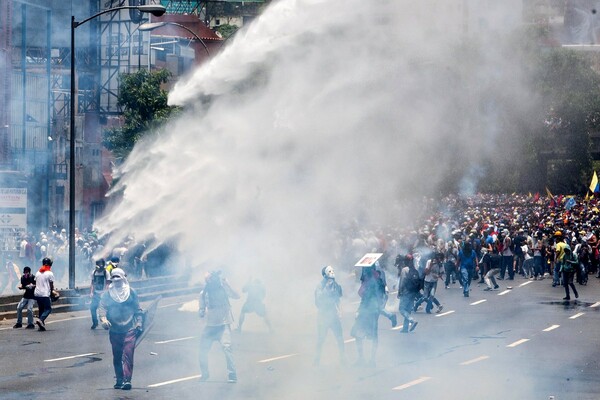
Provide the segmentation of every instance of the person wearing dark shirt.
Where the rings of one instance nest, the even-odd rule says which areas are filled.
[[[35,277],[31,273],[31,268],[27,266],[23,268],[23,274],[21,277],[19,289],[24,290],[24,294],[17,307],[17,320],[13,328],[22,328],[22,312],[25,307],[27,308],[27,315],[28,323],[26,329],[32,329],[36,328],[33,322],[34,319],[33,314],[33,309],[35,302],[34,289],[35,291]]]
[[[498,247],[496,245],[492,245],[492,252],[490,255],[489,251],[483,258],[484,265],[487,265],[488,270],[484,277],[484,280],[487,286],[484,290],[489,291],[493,289],[498,289],[499,287],[496,281],[495,276],[499,275],[502,261],[502,257],[499,253]]]
[[[340,301],[342,294],[342,288],[335,280],[335,274],[332,266],[325,266],[321,272],[323,278],[315,290],[315,304],[318,309],[317,332],[317,346],[314,364],[319,366],[322,348],[328,330],[331,330],[337,342],[339,351],[340,363],[345,363],[345,351],[342,333]]]
[[[101,297],[105,291],[110,275],[105,268],[105,260],[102,258],[96,261],[96,265],[91,277],[90,294],[91,300],[90,309],[92,321],[91,330],[96,329],[98,324],[97,311],[100,303]]]
[[[102,295],[98,312],[103,328],[109,330],[109,335],[113,356],[113,365],[116,378],[115,389],[130,390],[134,363],[134,355],[136,339],[143,332],[143,313],[140,307],[137,294],[129,285],[124,271],[120,268],[113,268],[110,275],[111,283],[106,292]]]

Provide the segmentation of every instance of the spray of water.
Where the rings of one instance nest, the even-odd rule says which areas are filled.
[[[190,256],[195,267],[204,263],[223,264],[242,275],[250,270],[263,276],[284,272],[287,276],[309,275],[318,281],[321,266],[332,263],[336,231],[353,219],[366,226],[403,223],[410,218],[410,210],[398,207],[398,200],[433,193],[444,181],[446,174],[460,164],[468,172],[460,185],[474,191],[479,170],[504,141],[498,139],[496,99],[510,98],[515,108],[528,100],[518,72],[505,56],[502,35],[508,28],[499,23],[492,26],[493,37],[469,33],[465,26],[470,23],[458,2],[385,0],[369,1],[281,0],[272,4],[250,28],[240,33],[225,50],[171,90],[170,103],[186,105],[185,115],[152,139],[139,143],[121,170],[116,190],[123,198],[96,226],[104,233],[111,233],[110,247],[129,234],[139,238],[155,237],[160,241],[175,238],[180,250]],[[513,5],[510,1],[505,10],[495,9],[494,14],[504,19]]]

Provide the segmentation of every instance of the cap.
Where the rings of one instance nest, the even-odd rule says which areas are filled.
[[[115,280],[124,279],[126,275],[124,271],[120,268],[115,268],[111,270],[111,280]]]

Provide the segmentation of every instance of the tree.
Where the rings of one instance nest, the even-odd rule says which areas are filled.
[[[539,54],[536,61],[537,72],[534,76],[534,83],[542,100],[540,105],[536,131],[532,138],[537,156],[540,162],[541,173],[547,173],[547,184],[556,191],[565,193],[585,191],[586,184],[592,168],[592,161],[590,153],[590,133],[599,129],[600,91],[600,76],[594,71],[592,62],[586,55],[571,50],[553,49]],[[543,160],[544,154],[548,154],[548,148],[558,157],[547,156],[548,164]]]
[[[231,36],[239,29],[238,26],[234,25],[227,24],[223,24],[215,28],[216,31],[221,34],[222,38],[226,40]]]
[[[145,135],[154,131],[169,119],[179,108],[167,105],[168,93],[161,86],[169,81],[171,74],[167,69],[152,72],[142,69],[133,73],[120,75],[119,80],[120,88],[118,103],[123,110],[124,123],[122,127],[105,131],[104,144],[117,157],[125,158],[131,151],[137,141]]]

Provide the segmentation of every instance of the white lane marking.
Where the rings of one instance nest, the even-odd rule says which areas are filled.
[[[482,361],[487,359],[491,357],[488,356],[482,356],[471,360],[465,361],[459,364],[460,365],[468,365]]]
[[[512,343],[512,344],[507,345],[506,347],[515,347],[526,342],[530,340],[531,339],[521,339],[517,341]]]
[[[571,319],[575,319],[585,314],[586,313],[581,312],[579,313],[578,313],[568,318]]]
[[[293,357],[298,355],[298,353],[293,353],[295,354],[290,354],[276,357],[268,359],[257,361],[259,363],[265,363],[273,361],[275,361],[288,358]]]
[[[443,313],[437,314],[436,313],[435,317],[440,317],[445,316],[451,314],[455,312],[454,310],[451,310]]]
[[[402,390],[410,387],[424,382],[430,379],[433,379],[430,377],[422,377],[415,380],[399,386],[393,388],[392,390]]]
[[[519,287],[522,287],[532,283],[534,281],[528,281],[526,282],[525,282],[519,285]]]
[[[511,292],[511,290],[506,290],[497,294],[499,295],[497,296],[501,296]]]
[[[472,306],[477,305],[483,303],[487,301],[486,299],[482,299],[484,300],[480,300],[470,304]]]
[[[561,326],[559,325],[553,325],[543,330],[545,332],[549,332]]]
[[[82,354],[78,355],[65,357],[53,359],[44,360],[44,362],[52,362],[65,360],[84,357],[100,354],[98,353],[85,353],[87,354]]]
[[[46,321],[45,322],[46,325],[55,323],[73,320],[80,319],[86,319],[91,317],[88,315],[84,316],[72,317],[63,319]],[[12,327],[9,327],[5,328],[0,328],[0,330],[4,330],[13,329]]]
[[[202,376],[200,375],[193,375],[195,376],[191,376],[163,382],[149,385],[147,386],[150,388],[158,387],[171,384],[185,381],[199,378]]]
[[[388,294],[393,294],[391,295],[396,294],[399,292],[397,291],[393,291]]]
[[[403,328],[403,325],[401,325],[391,328],[391,330],[399,330]]]
[[[176,306],[188,303],[187,301],[185,302],[179,302],[168,304],[163,305],[156,307],[160,309],[170,307]]]
[[[600,306],[600,302],[597,302],[588,307],[592,308],[596,308],[596,307]]]
[[[356,341],[356,339],[354,338],[350,338],[352,339],[348,339],[343,342],[345,343],[350,343]]]
[[[174,342],[187,340],[196,338],[196,336],[190,336],[192,337],[187,337],[175,339],[168,340],[162,341],[158,341],[154,343],[156,344],[162,344]]]
[[[63,319],[55,320],[45,321],[45,325],[61,322],[79,319],[83,319],[92,318],[88,315],[85,316],[73,317]]]

